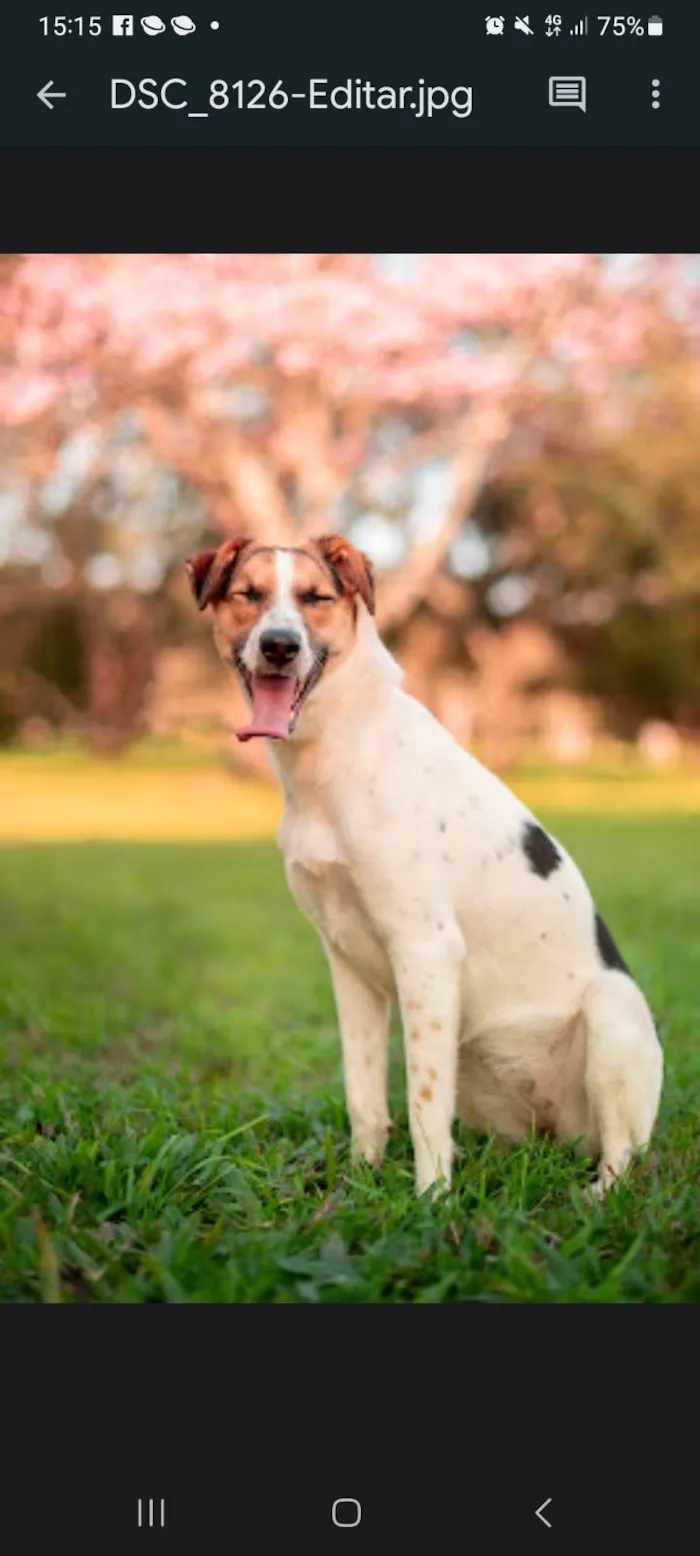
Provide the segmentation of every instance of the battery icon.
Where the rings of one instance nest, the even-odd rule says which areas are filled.
[[[652,36],[661,36],[663,33],[663,21],[661,17],[655,15],[648,18],[648,34]]]

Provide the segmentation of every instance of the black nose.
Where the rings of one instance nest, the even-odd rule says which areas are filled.
[[[272,665],[279,669],[289,664],[296,657],[301,645],[301,640],[298,634],[293,631],[284,629],[263,631],[260,640],[260,648],[265,659]]]

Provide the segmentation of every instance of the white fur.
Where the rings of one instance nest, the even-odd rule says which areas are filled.
[[[453,1117],[457,1108],[470,1126],[514,1141],[538,1126],[598,1157],[601,1192],[648,1140],[657,1115],[662,1079],[661,1051],[647,1003],[631,978],[604,965],[596,943],[593,902],[580,872],[558,843],[561,862],[546,878],[532,870],[523,850],[523,828],[535,818],[499,780],[462,749],[422,705],[399,689],[402,673],[379,639],[372,618],[359,602],[356,644],[348,659],[313,690],[290,741],[269,743],[286,798],[279,839],[291,892],[322,938],[330,965],[338,1011],[354,1152],[374,1163],[381,1158],[389,1126],[386,1083],[390,1007],[398,999],[403,1024],[410,1116],[418,1192],[451,1178]],[[278,556],[278,621],[288,611],[286,557]]]
[[[273,673],[261,654],[260,641],[262,634],[269,630],[282,629],[293,630],[299,634],[301,647],[296,658],[284,671],[302,682],[309,675],[314,662],[304,619],[294,599],[293,592],[293,554],[283,549],[276,549],[274,558],[275,576],[275,592],[269,608],[260,616],[255,626],[248,636],[242,658],[246,668],[250,674],[268,674]]]

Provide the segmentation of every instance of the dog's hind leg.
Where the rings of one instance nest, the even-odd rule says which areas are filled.
[[[346,1097],[351,1127],[353,1157],[365,1158],[372,1166],[382,1161],[390,1125],[387,1102],[387,1086],[389,1029],[391,1006],[389,999],[366,983],[347,960],[324,941],[331,970],[342,1044]]]
[[[611,969],[601,973],[587,989],[583,1000],[584,1035],[583,1067],[584,1111],[587,1122],[585,1145],[600,1158],[595,1194],[600,1198],[629,1164],[633,1154],[647,1146],[654,1126],[660,1101],[663,1068],[662,1051],[649,1008],[636,983],[625,973]]]

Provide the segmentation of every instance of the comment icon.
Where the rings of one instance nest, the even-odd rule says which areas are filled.
[[[582,76],[554,76],[549,78],[549,106],[556,107],[577,107],[586,113],[586,78]]]

